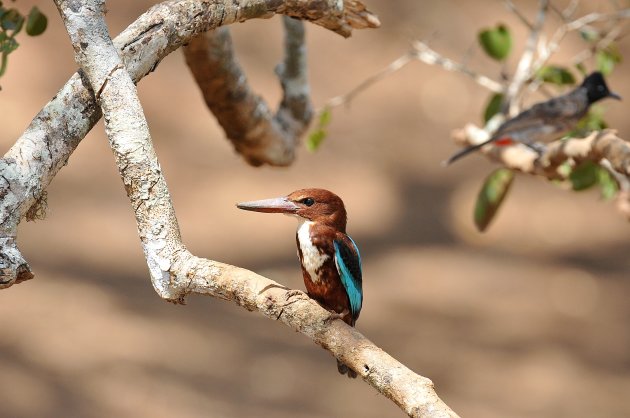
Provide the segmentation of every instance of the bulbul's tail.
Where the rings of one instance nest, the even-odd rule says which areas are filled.
[[[479,149],[492,141],[496,138],[491,138],[479,144],[473,145],[463,149],[457,152],[450,157],[446,160],[442,162],[442,166],[447,166],[469,154]]]
[[[345,374],[350,378],[355,378],[357,377],[357,373],[344,364],[337,360],[337,364],[338,370],[341,375]]]

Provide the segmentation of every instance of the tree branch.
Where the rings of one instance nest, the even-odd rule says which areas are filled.
[[[436,395],[430,380],[417,375],[385,353],[356,331],[341,321],[330,321],[330,314],[306,296],[289,300],[286,290],[277,284],[243,269],[195,257],[186,250],[181,241],[172,203],[154,151],[148,129],[133,81],[125,69],[108,34],[103,14],[105,0],[89,0],[80,4],[69,0],[55,0],[75,50],[75,59],[85,72],[93,89],[100,92],[97,99],[103,111],[106,132],[115,155],[118,168],[135,213],[140,237],[146,254],[154,287],[163,298],[182,303],[186,295],[194,293],[214,296],[234,301],[249,310],[257,310],[269,317],[279,320],[306,335],[358,372],[370,384],[401,407],[410,417],[457,417]]]
[[[608,129],[597,131],[584,138],[571,138],[564,140],[558,140],[549,144],[541,155],[523,145],[504,147],[489,144],[478,151],[508,168],[528,174],[541,176],[550,180],[567,180],[566,176],[560,170],[561,166],[567,162],[576,165],[586,161],[591,161],[600,165],[609,170],[618,183],[621,189],[617,196],[618,202],[617,209],[630,220],[630,143],[618,137],[615,130]],[[479,128],[472,124],[468,124],[464,128],[453,131],[452,135],[456,142],[467,145],[472,145],[480,143],[489,138],[489,134],[486,130]]]
[[[329,107],[330,108],[342,105],[349,105],[356,96],[379,81],[402,68],[414,60],[412,53],[408,53],[401,56],[392,62],[387,66],[378,72],[363,80],[363,81],[346,93],[342,95],[336,96],[328,100],[325,107]]]
[[[527,27],[530,31],[534,29],[534,26],[522,12],[516,6],[511,0],[505,0],[505,4],[509,11],[510,11],[516,15],[523,25]]]
[[[500,83],[484,75],[478,73],[470,69],[466,66],[444,57],[432,49],[424,42],[416,41],[413,45],[415,58],[429,65],[436,65],[441,67],[448,71],[452,71],[459,72],[468,76],[474,80],[478,84],[495,93],[503,93],[505,90],[504,86]]]
[[[532,65],[532,74],[534,74],[544,66],[559,47],[561,42],[566,36],[570,32],[579,30],[595,22],[608,21],[617,21],[630,18],[630,9],[625,9],[609,13],[590,13],[574,20],[569,20],[566,11],[560,15],[563,17],[564,22],[553,34],[547,44],[542,46],[536,60]],[[598,47],[604,48],[618,37],[619,32],[613,27],[609,33],[601,40],[597,44]],[[576,57],[572,59],[574,65],[585,60],[592,54],[591,49],[587,49],[585,54],[584,51]]]
[[[445,57],[436,51],[430,48],[426,42],[420,41],[415,41],[410,51],[394,60],[383,69],[365,79],[349,91],[341,95],[332,98],[328,100],[325,107],[331,108],[343,105],[348,105],[362,92],[391,74],[398,71],[411,62],[417,60],[429,65],[433,65],[438,66],[448,71],[459,72],[469,77],[479,85],[495,93],[503,93],[505,89],[502,84],[486,76],[471,69],[464,64]]]
[[[276,71],[280,79],[283,90],[283,97],[277,112],[273,117],[264,100],[252,92],[247,83],[247,78],[239,65],[233,52],[233,45],[228,28],[220,28],[214,31],[205,33],[194,39],[183,49],[186,61],[200,88],[206,103],[221,125],[237,151],[251,164],[258,165],[265,163],[282,166],[291,164],[295,156],[295,148],[301,135],[305,132],[312,117],[312,109],[309,96],[309,88],[307,79],[306,54],[304,43],[304,30],[302,22],[288,17],[284,17],[285,37],[285,58]]]
[[[518,63],[515,73],[506,91],[506,95],[504,102],[508,108],[508,114],[512,116],[516,115],[519,111],[520,103],[518,97],[526,81],[531,78],[532,72],[532,62],[535,54],[539,36],[543,26],[549,2],[548,0],[539,0],[539,4],[536,19],[532,27],[523,52]]]
[[[34,277],[29,266],[17,247],[17,225],[33,205],[37,204],[46,188],[58,172],[65,164],[82,139],[100,119],[101,112],[95,101],[89,82],[76,72],[57,94],[37,115],[22,135],[0,161],[0,229],[0,289]],[[242,8],[237,0],[224,0],[220,2],[210,2],[199,0],[179,0],[161,3],[148,10],[118,36],[114,43],[132,78],[136,83],[155,69],[164,57],[203,32],[239,21],[257,18],[268,18],[275,13],[288,15],[307,20],[348,37],[352,27],[374,27],[378,25],[378,19],[356,1],[342,3],[331,0],[251,0]]]

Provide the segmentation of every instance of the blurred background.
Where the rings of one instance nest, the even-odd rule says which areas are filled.
[[[630,417],[630,279],[630,225],[595,191],[571,193],[540,179],[519,175],[495,223],[482,235],[473,228],[472,211],[478,187],[494,166],[481,156],[473,156],[445,170],[439,163],[457,148],[449,137],[451,130],[472,121],[479,124],[489,93],[463,76],[415,62],[366,91],[348,108],[335,108],[328,138],[316,154],[301,148],[297,161],[290,168],[249,167],[233,150],[204,104],[178,50],[138,86],[160,161],[170,187],[185,243],[194,254],[248,268],[293,288],[303,288],[294,242],[295,221],[286,217],[237,211],[234,202],[280,196],[302,187],[326,187],[343,197],[349,213],[349,231],[363,253],[365,305],[357,329],[408,367],[432,379],[441,398],[463,417]],[[332,357],[306,338],[277,323],[221,300],[191,296],[187,306],[174,306],[159,299],[151,286],[135,225],[101,122],[91,131],[49,188],[47,219],[19,225],[19,244],[37,277],[0,293],[0,417],[370,417],[403,416],[400,410],[365,383],[339,377]],[[465,1],[364,0],[382,21],[381,29],[356,31],[349,40],[308,24],[309,69],[315,106],[347,91],[405,52],[413,39],[430,39],[433,48],[459,61],[472,49],[468,65],[498,79],[501,67],[476,47],[476,31],[503,21],[516,36],[515,52],[507,67],[512,72],[527,32],[499,0]],[[0,81],[0,142],[3,154],[75,70],[72,49],[52,3],[21,0],[14,4],[26,13],[35,2],[49,17],[49,29],[39,38],[20,37],[21,47],[10,56],[8,72]],[[277,18],[232,26],[238,55],[253,88],[275,106],[281,95],[273,70],[281,55],[281,21]],[[110,0],[107,19],[115,35],[155,2]],[[625,138],[630,137],[627,102],[606,102],[607,120]],[[630,99],[630,75],[624,62],[608,81],[612,89]],[[578,35],[571,35],[553,61],[561,64],[584,47]],[[593,2],[579,12],[610,10],[610,2]],[[531,17],[536,1],[516,2]],[[621,53],[628,57],[630,43],[621,41]]]

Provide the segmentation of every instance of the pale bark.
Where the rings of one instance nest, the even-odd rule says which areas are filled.
[[[478,151],[506,167],[523,173],[541,176],[550,180],[567,180],[566,175],[560,168],[567,162],[574,165],[589,161],[599,164],[611,173],[619,185],[620,190],[617,196],[617,210],[630,221],[630,143],[617,136],[617,132],[612,129],[606,129],[602,131],[596,131],[584,138],[572,138],[554,141],[546,146],[544,151],[540,154],[523,145],[507,146],[496,146],[489,144]],[[472,124],[467,124],[464,128],[453,131],[452,136],[459,143],[465,146],[481,143],[488,139],[490,135],[487,131]]]
[[[532,26],[524,49],[521,55],[514,75],[506,90],[505,95],[504,103],[507,107],[506,112],[509,116],[515,116],[520,110],[520,105],[521,101],[519,96],[523,89],[526,83],[532,77],[532,65],[535,55],[539,37],[544,24],[547,10],[549,4],[549,0],[539,0],[539,4],[536,19]]]
[[[33,277],[30,267],[17,247],[17,226],[31,208],[39,202],[46,188],[57,173],[65,164],[82,139],[101,117],[101,112],[95,101],[89,83],[77,72],[38,114],[13,146],[0,161],[0,290]],[[379,21],[360,2],[327,0],[250,0],[245,3],[234,0],[211,2],[199,0],[179,0],[161,3],[153,7],[141,16],[115,39],[114,43],[132,79],[136,82],[155,69],[164,57],[203,32],[228,24],[256,18],[268,18],[276,14],[283,14],[310,21],[348,37],[352,28],[377,27]]]
[[[436,395],[431,381],[414,373],[375,346],[358,332],[341,321],[330,320],[330,314],[302,293],[296,296],[277,283],[240,268],[192,256],[182,244],[170,196],[151,142],[149,130],[133,83],[153,70],[164,56],[202,32],[224,24],[256,17],[268,17],[275,12],[309,20],[347,36],[350,28],[374,26],[378,22],[358,1],[250,1],[238,8],[238,2],[211,3],[191,0],[165,3],[157,6],[145,14],[112,43],[103,18],[103,1],[56,0],[75,50],[76,59],[83,72],[74,76],[34,120],[25,133],[0,162],[2,235],[3,288],[31,277],[30,270],[15,246],[17,224],[43,195],[45,188],[67,160],[80,141],[100,117],[101,108],[105,117],[105,127],[118,167],[135,214],[152,281],[160,296],[170,301],[182,303],[187,295],[193,293],[213,296],[233,301],[249,310],[257,310],[266,316],[280,321],[306,335],[355,370],[370,384],[413,417],[457,417]],[[290,86],[285,86],[285,109],[296,109],[295,102],[304,101],[299,93],[294,95]],[[304,73],[285,66],[285,79],[302,77]]]
[[[162,298],[181,303],[188,294],[194,293],[214,296],[234,301],[249,310],[257,310],[269,317],[279,320],[308,336],[356,371],[379,391],[399,405],[408,415],[416,417],[453,417],[457,416],[436,395],[431,381],[414,373],[375,346],[358,332],[341,321],[330,320],[330,314],[305,295],[291,297],[282,286],[246,270],[193,256],[182,244],[171,200],[154,151],[145,117],[132,79],[125,68],[108,34],[103,15],[104,0],[93,0],[80,3],[70,0],[55,0],[75,50],[75,59],[84,71],[94,90],[98,91],[96,98],[103,112],[106,132],[115,155],[118,168],[136,216],[139,233],[148,263],[154,286]]]
[[[626,176],[630,175],[630,144],[616,135],[616,131],[611,129],[597,131],[584,138],[572,138],[554,141],[546,146],[544,151],[540,154],[523,145],[507,146],[495,146],[491,144],[480,149],[479,152],[502,164],[508,168],[529,174],[541,175],[550,179],[557,179],[562,175],[557,172],[561,165],[567,161],[578,163],[585,161],[598,162],[605,159],[611,163],[611,168]],[[473,145],[482,142],[490,136],[488,132],[469,123],[465,128],[453,131],[452,135],[457,142],[464,145]]]

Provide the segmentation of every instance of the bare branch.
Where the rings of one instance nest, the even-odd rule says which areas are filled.
[[[549,0],[539,0],[539,5],[536,19],[531,30],[523,52],[521,56],[514,75],[506,91],[506,96],[504,101],[509,107],[507,114],[513,116],[519,112],[520,102],[518,97],[525,83],[531,76],[532,63],[538,42],[539,35],[544,23],[547,10],[549,4]]]
[[[145,251],[154,287],[163,298],[182,303],[189,293],[210,295],[234,301],[249,310],[257,310],[269,317],[283,322],[309,337],[359,373],[370,384],[401,407],[410,417],[457,417],[436,395],[430,380],[417,375],[385,353],[356,331],[340,321],[330,321],[330,314],[308,297],[289,300],[287,292],[278,284],[239,268],[195,257],[186,250],[181,241],[172,203],[154,151],[148,129],[132,78],[127,73],[107,32],[103,14],[104,0],[91,0],[79,5],[68,0],[55,0],[75,48],[75,59],[82,68],[94,89],[101,92],[97,99],[103,111],[106,131],[116,158],[116,162],[135,213],[140,237]]]
[[[298,141],[307,128],[312,116],[307,77],[306,56],[304,41],[304,30],[302,22],[285,16],[285,61],[276,68],[283,88],[283,97],[276,115],[272,115],[265,101],[250,90],[245,74],[239,65],[233,52],[233,45],[228,28],[220,28],[212,32],[207,32],[192,40],[184,49],[186,61],[202,92],[206,103],[221,125],[239,153],[252,165],[260,165],[264,163],[283,166],[293,162]]]
[[[421,41],[417,41],[413,43],[414,52],[413,53],[415,58],[429,65],[436,65],[441,67],[448,71],[459,72],[468,76],[474,80],[478,84],[495,93],[503,93],[505,89],[502,84],[486,76],[476,72],[463,65],[441,55],[432,49],[425,43]]]
[[[336,107],[342,105],[349,105],[356,96],[377,82],[402,68],[414,59],[413,53],[409,53],[404,55],[403,55],[392,62],[387,66],[378,72],[367,78],[355,87],[343,95],[336,96],[328,100],[325,107]]]
[[[0,289],[33,277],[31,270],[16,245],[17,225],[64,165],[81,140],[102,116],[88,82],[76,72],[56,95],[37,115],[22,135],[0,161],[0,177],[5,179],[0,184]],[[251,0],[246,8],[240,7],[237,0],[224,0],[220,2],[210,2],[199,0],[180,0],[164,2],[153,7],[141,16],[116,38],[114,43],[135,83],[153,71],[164,57],[203,32],[239,21],[257,18],[267,18],[275,13],[287,14],[313,22],[348,36],[352,27],[361,27],[360,19],[366,19],[365,27],[374,27],[379,21],[356,2],[349,2],[351,7],[346,9],[345,5],[333,0],[289,0],[285,1],[269,0]],[[306,8],[307,3],[314,7],[316,11]]]
[[[275,1],[269,0],[268,8],[276,13],[309,21],[333,31],[345,37],[349,37],[353,29],[375,28],[380,26],[380,22],[376,16],[368,10],[362,2],[357,0],[309,0],[284,0],[283,4],[276,6],[279,1]]]
[[[180,253],[170,271],[173,284],[185,292],[212,296],[233,301],[251,311],[256,311],[273,320],[278,320],[308,337],[358,373],[364,380],[397,405],[411,417],[427,417],[454,418],[458,416],[437,395],[430,380],[414,373],[371,342],[355,329],[350,327],[341,321],[329,321],[330,314],[306,295],[287,299],[288,294],[284,287],[268,279],[243,269],[191,256],[189,253]]]
[[[575,165],[585,161],[591,161],[600,165],[611,172],[620,186],[617,207],[622,214],[630,219],[630,144],[617,136],[615,130],[608,129],[602,131],[594,132],[585,138],[573,138],[556,141],[548,145],[544,153],[540,155],[524,145],[518,145],[506,147],[489,145],[480,149],[481,153],[511,169],[525,173],[544,177],[550,180],[566,180],[565,176],[558,169],[567,161]],[[465,128],[454,131],[452,135],[457,142],[472,145],[479,143],[488,138],[488,132],[469,123]]]
[[[276,68],[276,72],[281,81],[283,96],[276,117],[277,122],[287,131],[295,131],[294,136],[299,137],[307,128],[313,113],[309,95],[310,91],[308,82],[307,59],[305,40],[305,29],[302,22],[285,16],[283,20],[285,32],[284,42],[285,54],[284,60]]]
[[[608,47],[612,44],[617,41],[623,36],[622,31],[624,25],[620,22],[616,22],[609,30],[605,31],[604,35],[595,45],[588,48],[579,53],[571,59],[571,63],[574,65],[580,64],[593,56],[597,51],[602,50]]]
[[[394,60],[384,68],[376,73],[370,76],[346,93],[342,95],[336,96],[328,100],[325,106],[330,108],[342,105],[348,105],[361,93],[379,81],[385,78],[391,74],[401,69],[412,61],[417,60],[429,65],[434,65],[439,66],[448,71],[458,72],[464,74],[473,79],[476,83],[489,90],[496,93],[502,93],[505,89],[502,84],[484,75],[474,71],[464,64],[445,57],[429,47],[427,43],[422,41],[415,41],[410,51]]]
[[[579,4],[579,0],[572,0],[562,11],[552,3],[550,3],[549,8],[558,15],[561,20],[565,23],[569,21],[577,9],[577,7]]]
[[[505,0],[506,8],[507,6],[508,10],[515,14],[520,21],[530,30],[534,30],[534,26],[520,10],[516,6],[511,0]]]
[[[570,16],[564,12],[565,22],[554,32],[549,41],[542,49],[532,67],[532,74],[539,70],[544,66],[559,47],[561,42],[569,32],[580,30],[593,23],[608,21],[617,21],[630,18],[630,9],[623,9],[610,13],[590,13],[574,20],[568,20]],[[612,38],[607,36],[598,43],[598,47],[605,47],[613,41],[619,36],[620,28],[618,32],[613,28],[608,34],[614,31]],[[593,54],[589,48],[583,55],[579,54],[573,59],[573,63],[578,63],[588,58]]]
[[[573,31],[578,30],[593,23],[600,22],[617,20],[626,19],[630,18],[630,8],[626,8],[614,12],[606,13],[590,13],[572,21],[567,22],[567,31]]]

